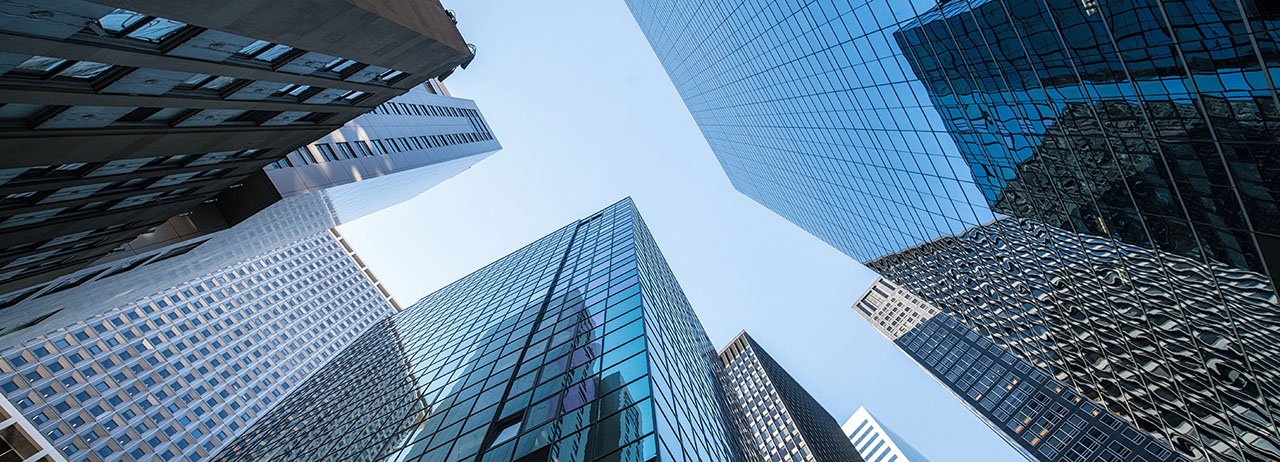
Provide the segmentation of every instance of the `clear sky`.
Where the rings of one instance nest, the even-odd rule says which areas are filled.
[[[747,330],[841,423],[863,405],[935,462],[1025,460],[943,388],[852,311],[850,306],[875,278],[874,273],[734,190],[622,0],[570,0],[551,3],[522,0],[445,0],[446,7],[456,10],[462,34],[479,49],[470,68],[458,71],[445,82],[454,96],[475,99],[504,149],[460,175],[414,199],[339,228],[403,306],[558,228],[631,195],[716,347],[724,346],[739,330]]]

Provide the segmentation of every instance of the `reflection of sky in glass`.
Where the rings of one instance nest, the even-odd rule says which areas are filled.
[[[995,218],[972,180],[969,168],[934,110],[925,88],[914,76],[892,36],[898,25],[928,10],[935,2],[874,2],[854,7],[842,2],[815,2],[791,15],[792,7],[774,6],[728,12],[690,11],[673,12],[656,9],[654,3],[678,3],[677,9],[695,7],[684,3],[633,0],[628,3],[736,188],[846,253],[864,260],[950,234]],[[708,46],[696,35],[708,35],[720,45]],[[723,5],[702,5],[706,9],[729,8]],[[680,24],[665,23],[677,17]]]
[[[215,460],[378,460],[393,462],[436,460],[507,462],[514,460],[610,460],[626,462],[655,461],[659,451],[703,452],[705,461],[741,461],[728,434],[729,416],[717,384],[710,344],[629,200],[624,200],[590,217],[565,227],[431,294],[366,333],[224,450]],[[665,397],[678,396],[680,400],[650,399],[651,385]],[[287,432],[280,428],[307,428],[306,433]]]

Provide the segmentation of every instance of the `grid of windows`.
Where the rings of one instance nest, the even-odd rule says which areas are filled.
[[[710,460],[743,460],[725,436],[728,422],[723,392],[714,384],[714,359],[685,346],[689,342],[710,345],[628,199],[588,218],[567,226],[431,294],[403,312],[374,326],[217,456],[216,460],[286,460],[513,461],[564,460],[646,462],[662,451]],[[658,374],[676,356],[702,365]],[[657,321],[668,309],[683,310],[677,325]]]
[[[866,462],[930,462],[927,458],[891,429],[880,422],[864,407],[860,407],[841,428]]]
[[[1075,234],[1032,221],[1010,218],[870,262],[870,266],[924,298],[963,308],[949,313],[1010,351],[1069,384],[1081,394],[1152,433],[1169,439],[1178,451],[1199,458],[1212,448],[1241,444],[1242,454],[1261,459],[1270,458],[1276,449],[1261,441],[1274,441],[1251,415],[1258,409],[1277,409],[1280,390],[1276,389],[1277,368],[1270,363],[1278,331],[1269,318],[1280,309],[1263,276],[1226,265],[1209,266],[1187,257]],[[1020,254],[1047,255],[1052,251],[1065,258],[1030,261],[1014,257]],[[1072,309],[1062,312],[1034,309],[1042,299]],[[977,291],[978,277],[1001,290]],[[984,244],[997,237],[1005,244],[994,250]],[[951,281],[960,289],[942,289],[942,280]],[[1165,277],[1169,267],[1178,269],[1174,280]],[[1222,415],[1221,419],[1196,418],[1205,415]]]
[[[862,460],[841,431],[835,420],[778,364],[744,331],[720,352],[721,361],[726,365],[729,389],[736,397],[748,430],[764,460],[769,462],[840,461],[858,461]]]
[[[427,78],[446,75],[473,56],[437,1],[420,9],[414,21],[438,20],[443,27],[381,27],[392,20],[383,5],[331,2],[332,14],[309,18],[305,34],[297,33],[296,12],[301,5],[283,1],[264,6],[232,3],[188,4],[61,0],[54,2],[5,2],[0,5],[0,31],[7,39],[0,52],[0,148],[9,154],[0,159],[0,214],[0,292],[22,291],[78,270],[169,219],[195,209],[305,143],[372,108],[373,103],[401,93]],[[248,150],[257,155],[200,166],[165,164],[165,172],[117,172],[114,177],[93,179],[47,178],[50,184],[4,182],[6,176],[39,169],[75,170],[113,163]],[[46,249],[42,240],[78,235]],[[151,176],[166,177],[148,185]]]
[[[1004,0],[854,0],[707,2],[688,0],[628,0],[628,5],[737,190],[860,261],[963,241],[968,259],[931,259],[927,300],[1002,346],[1065,379],[1082,393],[1096,395],[1128,422],[1169,442],[1186,457],[1228,460],[1280,458],[1277,395],[1268,384],[1280,370],[1266,347],[1250,347],[1253,338],[1272,338],[1277,299],[1274,271],[1280,264],[1280,155],[1275,142],[1280,119],[1274,69],[1280,68],[1280,13],[1266,1],[1146,0],[1127,2]],[[917,272],[905,268],[884,274],[904,284]],[[1079,269],[1068,279],[1048,275],[1065,268]]]
[[[46,335],[0,353],[0,390],[69,460],[196,460],[205,458],[251,424],[372,323],[393,313],[393,306],[334,234],[323,232],[252,259],[248,259]]]
[[[1161,441],[1124,422],[1104,408],[1076,393],[1060,382],[999,346],[918,298],[907,300],[903,296],[909,292],[882,278],[873,285],[881,290],[874,295],[872,290],[855,304],[855,309],[873,325],[904,310],[920,314],[905,333],[891,335],[887,329],[878,329],[884,334],[1017,449],[1030,459],[1048,462],[1084,462],[1121,460],[1188,461]]]

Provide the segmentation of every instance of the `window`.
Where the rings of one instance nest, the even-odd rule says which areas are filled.
[[[150,43],[159,43],[176,34],[187,26],[187,24],[169,19],[150,16],[124,9],[117,9],[88,26],[92,32],[102,35],[119,38],[127,38]]]

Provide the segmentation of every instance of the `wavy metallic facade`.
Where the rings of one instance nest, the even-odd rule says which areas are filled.
[[[1169,441],[1181,453],[1197,460],[1275,460],[1280,454],[1274,421],[1280,414],[1280,369],[1275,342],[1280,336],[1280,305],[1265,276],[1223,264],[1205,264],[1187,257],[1066,231],[1030,220],[1007,218],[869,262],[870,267],[936,305],[985,337],[1038,366],[1140,428]]]

